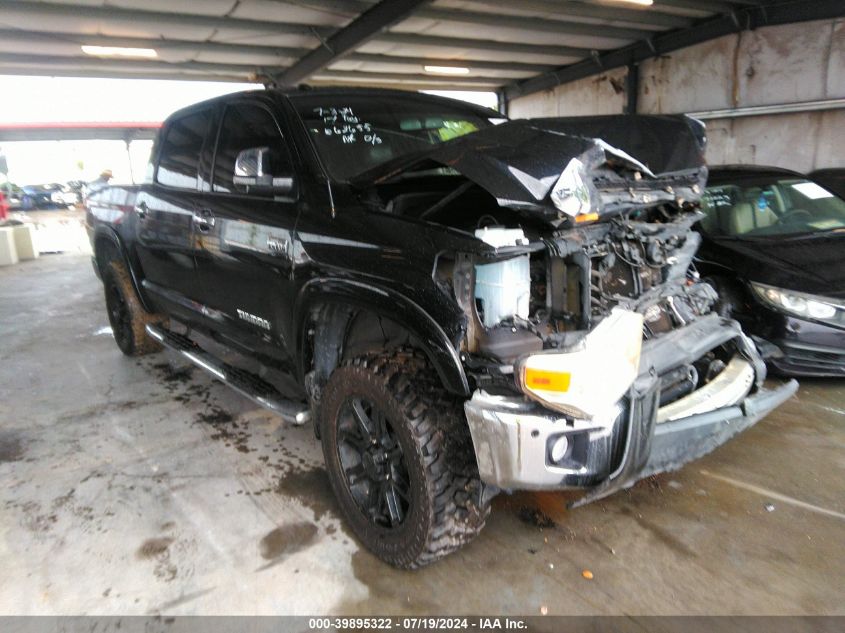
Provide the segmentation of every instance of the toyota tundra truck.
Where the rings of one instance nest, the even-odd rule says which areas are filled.
[[[348,526],[366,547],[389,564],[412,569],[432,562],[467,544],[482,528],[499,491],[582,489],[578,505],[610,495],[649,475],[674,470],[706,454],[764,417],[794,393],[798,383],[765,384],[765,362],[736,322],[714,312],[715,291],[700,279],[692,263],[700,237],[692,230],[706,177],[704,125],[685,116],[607,116],[510,121],[494,111],[448,99],[399,91],[329,88],[243,92],[193,105],[168,117],[154,144],[145,185],[105,188],[87,199],[87,224],[115,342],[129,357],[168,348],[294,425],[313,421],[334,494]]]

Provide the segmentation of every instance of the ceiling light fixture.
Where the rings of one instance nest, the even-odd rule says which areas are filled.
[[[464,75],[469,73],[469,68],[464,67],[452,66],[425,65],[424,68],[425,72],[432,74],[457,75]]]
[[[613,2],[627,4],[634,4],[644,6],[652,6],[654,0],[604,0],[608,2]]]
[[[116,57],[154,58],[156,58],[157,54],[156,50],[149,48],[139,48],[108,46],[82,45],[81,48],[84,53],[93,56]]]

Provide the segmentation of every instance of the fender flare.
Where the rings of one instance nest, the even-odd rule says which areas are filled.
[[[130,279],[134,290],[140,301],[144,309],[149,312],[154,312],[142,289],[140,281],[136,274],[135,269],[132,265],[126,248],[121,237],[112,227],[100,224],[94,230],[93,246],[96,265],[100,266],[97,250],[97,243],[102,240],[107,240],[116,248],[124,264],[129,272]]]
[[[400,293],[381,287],[355,280],[322,277],[309,280],[301,289],[296,301],[294,312],[296,328],[294,339],[297,343],[300,363],[304,357],[305,325],[308,315],[313,307],[327,303],[338,303],[365,309],[392,320],[403,327],[419,341],[423,351],[437,372],[444,387],[453,394],[466,397],[470,395],[469,383],[458,352],[443,329],[422,307]]]

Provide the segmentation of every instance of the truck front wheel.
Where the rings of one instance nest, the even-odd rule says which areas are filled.
[[[148,323],[160,323],[166,319],[162,316],[150,313],[145,310],[136,294],[125,265],[121,261],[114,260],[107,263],[103,275],[106,307],[114,338],[120,350],[127,356],[139,356],[161,350],[160,345],[146,334],[145,327]]]
[[[428,564],[454,551],[470,541],[480,532],[489,513],[489,501],[485,499],[461,402],[442,390],[433,371],[417,352],[403,350],[360,358],[334,371],[324,391],[320,405],[321,440],[330,481],[344,517],[360,541],[379,558],[395,566],[412,569]]]

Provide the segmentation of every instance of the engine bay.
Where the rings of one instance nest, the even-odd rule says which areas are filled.
[[[467,318],[460,348],[464,362],[478,384],[487,389],[514,389],[513,364],[522,357],[541,352],[574,350],[616,307],[643,315],[643,343],[687,325],[712,311],[717,295],[713,288],[699,278],[692,261],[701,237],[690,227],[702,217],[694,203],[659,204],[627,211],[581,225],[574,223],[556,228],[541,223],[519,211],[490,204],[474,208],[474,219],[464,207],[447,212],[454,198],[428,216],[468,232],[492,248],[485,254],[443,253],[435,267],[435,278],[442,289],[457,301]],[[737,349],[726,343],[696,361],[682,364],[661,376],[661,406],[676,400],[703,386],[722,371]]]

